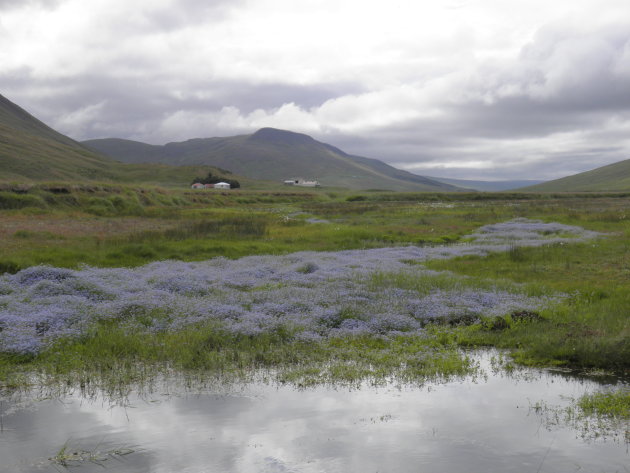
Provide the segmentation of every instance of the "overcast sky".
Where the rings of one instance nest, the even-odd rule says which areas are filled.
[[[197,0],[0,0],[0,92],[57,130],[76,139],[120,137],[158,144],[192,138],[244,134],[268,126],[302,132],[354,154],[380,159],[394,166],[422,174],[473,179],[546,179],[559,177],[630,158],[630,0]]]

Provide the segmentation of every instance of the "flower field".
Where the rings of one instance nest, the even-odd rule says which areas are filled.
[[[134,331],[153,333],[176,331],[195,324],[212,321],[233,334],[254,335],[283,331],[295,340],[307,341],[352,335],[387,336],[422,334],[428,322],[455,320],[464,316],[477,320],[522,311],[539,311],[561,300],[563,295],[531,295],[515,286],[483,284],[447,273],[424,269],[423,262],[469,255],[483,256],[516,248],[569,243],[595,238],[598,234],[576,226],[518,218],[506,222],[483,226],[467,238],[465,243],[428,247],[408,246],[327,252],[297,252],[284,255],[250,256],[232,260],[221,257],[199,262],[160,261],[133,268],[106,268],[86,267],[75,269],[36,266],[0,276],[0,352],[35,355],[61,338],[79,338],[89,333],[97,322],[111,322]]]

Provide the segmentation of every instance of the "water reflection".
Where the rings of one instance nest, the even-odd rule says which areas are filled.
[[[567,405],[567,397],[575,397],[602,388],[595,380],[536,370],[525,370],[512,375],[494,371],[486,364],[487,378],[413,387],[386,386],[355,389],[327,387],[299,390],[290,387],[261,384],[222,387],[194,392],[187,390],[176,395],[155,393],[147,397],[131,397],[125,405],[114,405],[98,397],[88,400],[76,394],[19,405],[3,400],[0,439],[0,472],[64,471],[64,467],[49,460],[67,442],[69,450],[105,452],[128,446],[134,448],[134,454],[108,457],[99,462],[83,462],[71,471],[154,472],[368,472],[375,471],[418,472],[509,472],[628,471],[630,456],[625,441],[586,440],[571,426],[549,426],[530,407],[540,401],[554,405]]]

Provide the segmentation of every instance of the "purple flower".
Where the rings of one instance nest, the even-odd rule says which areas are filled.
[[[484,255],[494,251],[506,251],[515,245],[536,246],[557,242],[580,241],[598,235],[578,227],[521,219],[481,227],[467,244],[430,247],[403,246],[388,248],[331,252],[301,252],[279,256],[250,256],[234,260],[218,258],[200,262],[160,261],[136,268],[103,268],[83,267],[78,270],[37,266],[23,270],[14,275],[0,275],[0,352],[35,353],[62,337],[79,336],[101,320],[115,321],[133,330],[155,331],[178,330],[195,323],[212,321],[235,333],[253,335],[285,329],[298,340],[313,341],[332,336],[367,334],[386,336],[420,333],[422,325],[432,319],[470,314],[475,317],[501,315],[518,310],[539,310],[558,301],[560,297],[532,297],[497,289],[474,289],[466,286],[465,281],[447,290],[438,284],[431,291],[397,288],[393,282],[376,288],[370,281],[375,274],[396,274],[402,277],[440,278],[445,274],[424,269],[419,263],[432,259],[471,255]]]

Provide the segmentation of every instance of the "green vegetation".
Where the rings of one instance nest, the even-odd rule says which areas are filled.
[[[589,394],[582,396],[577,403],[578,407],[587,415],[592,415],[610,417],[624,419],[630,419],[630,391],[626,390],[617,390],[617,391]]]
[[[522,190],[533,192],[562,192],[566,191],[570,192],[583,191],[593,192],[612,191],[623,191],[627,192],[630,188],[630,160],[626,160],[574,175],[551,181],[528,187]]]
[[[191,181],[191,185],[195,183],[208,184],[215,184],[221,182],[225,182],[231,185],[231,189],[235,189],[240,188],[240,184],[237,180],[215,175],[211,171],[204,177],[196,177]],[[227,172],[223,174],[231,174]]]
[[[505,253],[497,253],[485,258],[469,257],[427,263],[431,269],[448,270],[478,279],[506,280],[540,286],[572,296],[550,312],[541,314],[542,320],[535,324],[510,323],[505,331],[486,330],[481,326],[471,326],[458,332],[458,342],[465,346],[494,346],[513,349],[515,358],[521,363],[542,365],[555,364],[585,368],[600,368],[624,371],[630,366],[630,320],[628,312],[630,305],[630,286],[628,277],[630,273],[629,228],[628,221],[624,218],[615,224],[616,232],[594,242],[533,248],[523,248]],[[592,215],[594,227],[602,226],[601,216]]]
[[[523,217],[571,224],[606,233],[605,237],[586,243],[525,248],[492,255],[430,261],[427,267],[468,277],[441,275],[430,281],[394,273],[374,274],[371,284],[417,290],[420,295],[432,288],[449,289],[458,285],[474,288],[497,288],[530,295],[568,293],[566,300],[540,313],[514,313],[491,319],[465,318],[426,325],[424,337],[344,337],[314,343],[296,340],[287,326],[271,334],[246,336],[227,333],[221,327],[206,323],[173,333],[148,334],[105,323],[95,326],[88,336],[58,343],[38,355],[0,355],[0,386],[57,383],[111,390],[149,381],[156,375],[177,372],[197,376],[245,377],[255,369],[266,371],[276,379],[301,385],[331,382],[357,383],[366,379],[378,382],[393,378],[419,383],[427,377],[462,374],[475,369],[463,348],[491,346],[510,349],[519,363],[601,369],[627,373],[630,366],[630,278],[630,222],[626,197],[617,195],[564,195],[560,198],[543,195],[493,194],[419,194],[368,192],[363,194],[323,191],[297,192],[239,191],[222,193],[182,191],[122,186],[39,185],[24,189],[6,186],[0,194],[0,271],[13,272],[39,263],[75,268],[85,263],[97,266],[133,266],[164,259],[201,260],[215,256],[236,257],[254,254],[280,254],[303,250],[330,250],[385,247],[399,245],[438,245],[466,242],[464,237],[482,225]]]
[[[0,355],[0,377],[5,387],[48,386],[78,386],[87,391],[102,391],[111,394],[127,390],[129,386],[149,386],[158,375],[168,376],[173,370],[197,378],[216,376],[225,381],[246,379],[262,370],[279,381],[303,386],[325,383],[337,383],[355,385],[366,380],[377,384],[393,378],[411,383],[466,374],[476,369],[470,358],[462,354],[453,343],[439,337],[427,339],[400,336],[390,340],[370,337],[343,337],[319,343],[294,341],[291,331],[281,329],[274,333],[255,336],[237,335],[224,331],[216,323],[193,326],[174,333],[161,332],[154,335],[136,332],[106,322],[99,325],[85,338],[60,342],[37,357]]]
[[[630,443],[630,391],[626,388],[622,387],[609,391],[585,394],[578,398],[570,398],[569,406],[561,406],[549,405],[544,402],[536,402],[531,406],[534,413],[540,416],[543,423],[550,427],[561,425],[569,425],[585,439],[610,438],[626,444]]]

